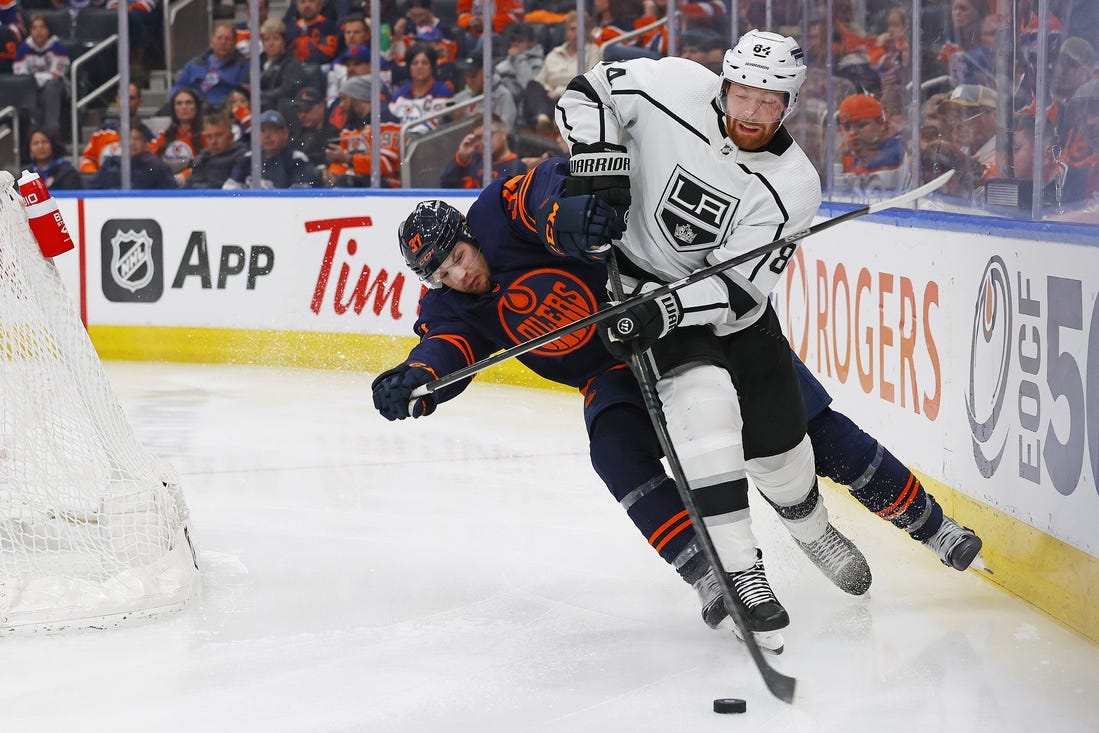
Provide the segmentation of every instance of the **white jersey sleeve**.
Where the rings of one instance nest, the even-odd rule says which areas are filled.
[[[757,151],[739,150],[727,136],[723,115],[716,102],[722,79],[699,64],[682,58],[602,63],[573,81],[557,103],[557,121],[569,145],[601,143],[625,145],[632,162],[630,173],[632,202],[625,235],[620,244],[628,286],[644,279],[672,282],[708,265],[730,259],[809,226],[821,202],[820,181],[814,167],[783,127],[767,147]],[[795,249],[790,245],[677,291],[684,310],[681,325],[711,325],[720,335],[746,328],[764,312],[767,299]]]

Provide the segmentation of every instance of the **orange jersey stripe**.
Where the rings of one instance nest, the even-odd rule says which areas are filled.
[[[431,374],[434,379],[439,379],[439,376],[434,368],[427,364],[422,362],[409,362],[409,367],[416,367],[421,368],[427,371]]]
[[[654,546],[657,541],[658,537],[670,527],[675,524],[688,514],[686,509],[685,509],[669,519],[654,532],[649,538],[649,543]]]
[[[537,228],[534,218],[531,213],[527,208],[525,199],[532,181],[534,172],[533,169],[525,174],[520,182],[518,193],[515,199],[516,207],[513,217],[519,221],[533,233],[537,233]]]
[[[428,338],[439,339],[448,343],[455,347],[461,354],[465,360],[467,365],[473,364],[475,361],[472,348],[467,340],[463,337],[452,334],[438,334]]]
[[[692,520],[690,518],[686,518],[683,522],[674,528],[660,543],[655,546],[655,550],[659,552],[676,536],[689,527],[693,526]]]
[[[920,484],[914,475],[910,473],[909,479],[904,489],[893,504],[877,513],[882,518],[888,520],[894,519],[904,513],[911,505],[918,494]]]
[[[579,390],[581,393],[586,395],[591,386],[594,381],[604,374],[620,370],[629,368],[627,365],[620,363],[611,367],[602,373],[590,378]]]

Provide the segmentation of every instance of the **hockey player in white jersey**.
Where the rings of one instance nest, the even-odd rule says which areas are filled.
[[[627,294],[637,294],[808,227],[821,202],[821,185],[815,169],[781,123],[795,105],[806,71],[797,41],[771,33],[750,30],[726,53],[721,77],[695,62],[679,58],[603,63],[573,80],[557,105],[557,124],[571,148],[569,194],[595,194],[615,206],[627,221],[625,236],[615,246]],[[670,434],[694,499],[752,631],[769,632],[785,627],[790,621],[767,581],[749,516],[747,475],[779,513],[796,542],[835,584],[852,595],[866,592],[872,580],[864,556],[829,523],[814,474],[814,459],[791,353],[768,297],[796,248],[791,245],[632,309],[602,325],[600,333],[615,356],[626,360],[633,348],[649,349],[658,374],[657,388]]]

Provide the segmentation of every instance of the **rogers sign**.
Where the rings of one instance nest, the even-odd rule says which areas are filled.
[[[865,266],[850,270],[842,263],[832,263],[806,256],[800,247],[792,258],[784,276],[785,293],[777,292],[785,312],[785,329],[795,352],[811,369],[845,384],[855,381],[863,392],[921,415],[933,422],[939,417],[943,378],[936,332],[940,299],[939,284],[933,280],[921,280],[905,274]]]

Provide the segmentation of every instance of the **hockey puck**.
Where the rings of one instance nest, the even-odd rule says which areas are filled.
[[[727,714],[736,713],[742,713],[746,712],[746,701],[742,699],[730,698],[719,698],[713,700],[713,709],[715,713]]]

